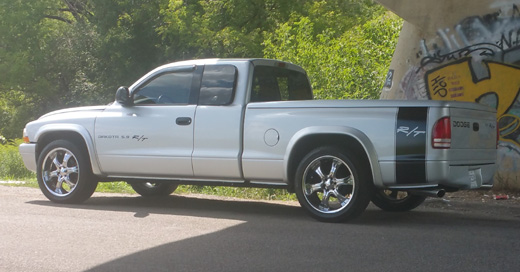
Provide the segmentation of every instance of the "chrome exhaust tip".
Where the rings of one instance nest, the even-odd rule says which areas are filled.
[[[409,193],[413,195],[418,195],[430,197],[436,197],[440,198],[444,196],[446,192],[444,189],[437,189],[433,190],[423,189],[411,189],[413,190],[408,190]]]

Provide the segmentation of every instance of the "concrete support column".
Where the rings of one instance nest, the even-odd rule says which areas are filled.
[[[423,99],[467,101],[485,104],[497,109],[498,124],[500,131],[500,143],[498,153],[499,169],[495,178],[499,186],[520,188],[520,44],[520,0],[507,1],[485,0],[377,0],[383,5],[405,20],[398,43],[380,99]]]

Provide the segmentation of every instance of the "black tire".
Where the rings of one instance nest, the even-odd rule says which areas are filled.
[[[360,215],[366,208],[370,201],[373,190],[372,179],[370,169],[367,164],[337,147],[329,146],[314,149],[305,156],[300,163],[297,169],[295,177],[295,191],[300,204],[311,216],[320,221],[327,222],[341,222],[353,219]]]
[[[131,187],[139,194],[144,197],[150,197],[167,196],[174,192],[177,189],[178,185],[176,184],[166,183],[144,182],[133,182],[135,183],[130,183]]]
[[[46,145],[38,157],[37,176],[39,186],[44,195],[50,200],[57,203],[80,203],[86,201],[94,192],[97,186],[98,182],[92,173],[90,162],[87,152],[70,141],[64,140],[56,140]]]
[[[385,211],[396,212],[403,212],[412,210],[421,205],[425,200],[427,196],[422,196],[410,194],[406,191],[390,190],[378,190],[373,194],[372,201],[376,206]]]

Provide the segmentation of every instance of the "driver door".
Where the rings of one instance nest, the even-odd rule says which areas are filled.
[[[97,118],[95,126],[95,138],[96,148],[102,172],[112,177],[158,177],[193,177],[191,157],[193,149],[193,121],[195,116],[196,102],[193,93],[200,85],[197,74],[199,69],[192,67],[187,69],[180,69],[158,73],[133,90],[134,105],[125,107],[117,103],[110,106]]]

